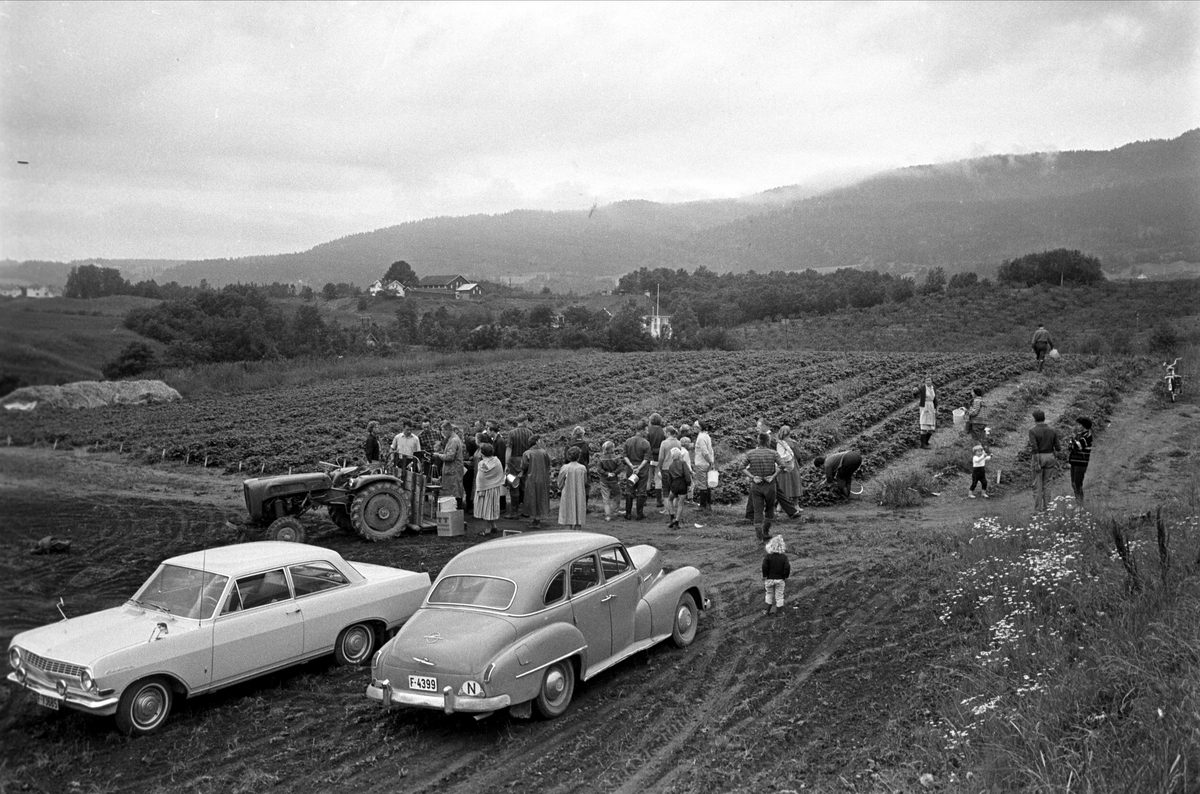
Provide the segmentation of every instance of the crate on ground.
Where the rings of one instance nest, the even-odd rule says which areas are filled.
[[[456,509],[449,511],[439,512],[437,518],[437,530],[439,537],[449,537],[465,535],[465,526],[464,511]]]

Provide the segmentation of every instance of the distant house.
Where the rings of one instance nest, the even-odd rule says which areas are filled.
[[[0,297],[9,297],[16,298],[24,296],[24,289],[18,286],[16,287],[0,287]]]
[[[420,278],[419,287],[424,290],[442,290],[454,294],[458,288],[468,283],[468,279],[464,276],[460,275],[433,275]]]
[[[47,298],[58,297],[62,293],[59,293],[50,287],[31,287],[26,289],[25,292],[26,297],[33,298]]]
[[[455,297],[461,299],[472,299],[481,297],[482,291],[478,283],[466,282],[456,288],[455,293]]]
[[[671,334],[670,319],[669,315],[654,314],[642,316],[643,326],[647,328],[651,337],[655,339],[664,338],[670,338]]]
[[[377,296],[381,294],[394,297],[405,297],[407,289],[399,280],[392,280],[385,282],[381,279],[378,279],[368,287],[368,292],[373,296]]]

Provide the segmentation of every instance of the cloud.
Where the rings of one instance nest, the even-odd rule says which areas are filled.
[[[531,207],[557,209],[631,198],[682,200],[744,194],[833,174],[1010,151],[1112,147],[1133,139],[1174,136],[1198,123],[1197,12],[1193,4],[819,3],[101,3],[51,4],[21,2],[5,5],[0,27],[0,153],[34,164],[22,171],[0,168],[0,254],[31,257],[76,246],[73,256],[226,256],[300,249],[327,239],[422,217]],[[118,218],[107,236],[95,217]]]

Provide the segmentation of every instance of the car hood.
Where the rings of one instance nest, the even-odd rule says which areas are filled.
[[[155,610],[146,610],[126,604],[121,606],[69,619],[21,633],[14,638],[13,644],[46,658],[81,665],[89,665],[108,655],[132,646],[149,642],[157,623],[166,623],[168,635],[196,629],[197,622],[173,617]]]
[[[419,610],[402,628],[390,645],[386,660],[389,665],[405,670],[428,674],[437,672],[466,675],[478,675],[492,658],[516,639],[517,631],[506,616],[455,608],[434,608],[426,607]],[[416,660],[420,659],[432,664],[423,663]]]

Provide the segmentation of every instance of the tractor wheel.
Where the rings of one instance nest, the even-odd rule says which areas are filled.
[[[354,527],[352,523],[348,509],[344,505],[328,505],[328,511],[330,519],[337,527],[345,531],[354,531]]]
[[[284,516],[272,522],[266,530],[266,535],[269,540],[274,540],[299,543],[303,543],[305,539],[305,531],[299,519],[294,516]]]
[[[395,537],[405,530],[409,516],[409,495],[397,485],[387,482],[377,482],[369,485],[354,497],[350,510],[350,519],[354,529],[365,538],[373,541],[386,540]]]

